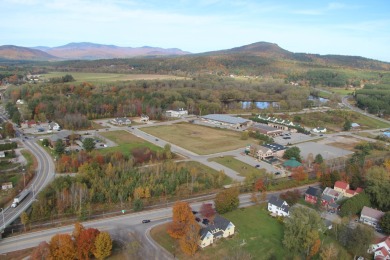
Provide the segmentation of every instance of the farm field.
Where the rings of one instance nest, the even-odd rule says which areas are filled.
[[[249,143],[254,142],[254,140],[240,140],[240,133],[234,131],[203,126],[185,123],[180,123],[178,124],[142,128],[143,131],[169,142],[201,155],[211,154],[220,152],[232,150],[244,147]]]
[[[197,259],[201,260],[216,259],[223,259],[228,256],[234,254],[236,250],[241,250],[251,254],[253,256],[262,256],[262,259],[288,259],[292,255],[283,248],[282,242],[283,236],[283,226],[274,218],[270,217],[264,206],[254,206],[237,210],[224,214],[223,216],[234,223],[236,234],[231,238],[218,240],[213,246],[207,247],[199,251],[192,257],[185,256],[181,253],[179,244],[166,233],[166,224],[153,228],[151,232],[153,239],[171,253],[175,253],[179,259]]]
[[[125,155],[130,155],[132,150],[135,148],[142,147],[146,147],[154,151],[162,150],[163,149],[150,143],[142,139],[137,137],[130,133],[123,130],[118,130],[120,131],[101,132],[100,135],[118,144],[118,146],[106,148],[98,151],[104,154],[112,152],[120,151],[121,152]]]
[[[258,176],[264,174],[265,174],[265,169],[261,169],[255,168],[255,167],[240,161],[236,159],[232,156],[226,156],[224,157],[217,157],[209,159],[209,161],[214,161],[231,169],[241,174],[238,175],[245,177],[248,176]]]
[[[72,75],[76,83],[87,82],[109,82],[120,81],[141,80],[145,80],[168,79],[185,79],[183,78],[170,75],[138,74],[128,74],[106,73],[95,73],[73,72],[49,72],[51,73],[41,75],[43,78],[48,80],[48,79],[56,77],[60,77],[64,76],[68,74]]]

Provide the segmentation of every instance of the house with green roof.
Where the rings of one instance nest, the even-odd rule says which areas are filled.
[[[303,165],[298,161],[297,161],[295,157],[293,157],[283,163],[283,166],[286,168],[295,168]]]

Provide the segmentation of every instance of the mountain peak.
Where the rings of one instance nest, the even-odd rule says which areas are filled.
[[[256,54],[257,53],[279,54],[286,55],[290,54],[292,53],[280,47],[275,43],[273,43],[261,41],[262,42],[258,42],[243,46],[230,49],[229,51],[236,52],[248,52]]]

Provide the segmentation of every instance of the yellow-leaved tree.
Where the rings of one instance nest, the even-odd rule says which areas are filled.
[[[192,256],[195,254],[198,248],[198,244],[200,237],[199,232],[200,228],[199,224],[194,221],[196,220],[192,220],[187,226],[185,232],[185,233],[180,239],[179,243],[182,250],[185,254]]]
[[[93,252],[94,256],[98,259],[104,259],[109,256],[111,255],[112,245],[112,241],[109,233],[107,232],[100,232],[97,236],[95,240],[95,247]]]

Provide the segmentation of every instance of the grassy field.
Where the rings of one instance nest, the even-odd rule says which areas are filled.
[[[115,142],[119,146],[111,147],[99,150],[100,152],[104,154],[112,152],[120,151],[121,152],[125,155],[129,155],[134,148],[143,147],[147,147],[153,151],[156,151],[161,150],[163,149],[142,139],[137,137],[130,133],[122,130],[119,131],[101,132],[100,135]]]
[[[52,78],[66,76],[64,75],[68,74],[72,75],[75,80],[75,83],[88,82],[111,82],[120,81],[141,80],[145,80],[168,79],[183,79],[185,78],[169,75],[135,74],[128,74],[106,73],[95,73],[73,72],[49,72],[51,73],[41,75],[44,79],[48,79]]]
[[[358,118],[353,122],[357,123],[362,126],[363,129],[365,125],[366,130],[367,129],[372,129],[385,128],[390,127],[390,124],[380,121],[374,118],[373,118],[354,112],[354,113],[358,114]]]
[[[340,95],[348,95],[354,92],[354,90],[353,89],[337,88],[328,88],[328,91],[330,91]]]
[[[171,125],[142,128],[142,131],[158,137],[164,140],[172,143],[191,151],[201,155],[210,154],[226,151],[237,149],[243,147],[255,140],[240,140],[240,133],[234,131],[203,126],[192,124],[182,123]]]
[[[214,259],[222,259],[240,250],[246,251],[252,255],[253,259],[277,259],[290,259],[291,253],[284,249],[282,244],[283,234],[283,226],[275,219],[270,217],[264,206],[255,206],[241,209],[225,214],[223,216],[231,221],[235,224],[236,234],[231,238],[218,240],[214,245],[205,248],[197,252],[194,257],[185,256],[180,252],[180,248],[176,241],[171,238],[166,232],[166,225],[159,226],[151,230],[152,237],[163,247],[173,254],[176,250],[176,256],[180,259],[195,259],[199,260]]]
[[[320,126],[322,127],[326,127],[328,131],[333,132],[337,132],[342,131],[345,122],[345,118],[348,118],[351,122],[358,123],[361,127],[362,130],[385,128],[390,126],[389,124],[367,116],[361,114],[353,111],[343,110],[332,110],[334,111],[322,112],[317,112],[307,113],[299,115],[291,116],[288,119],[292,121],[297,121],[295,117],[300,117],[300,121],[299,123],[307,127],[311,127],[312,128]]]
[[[250,165],[236,159],[232,156],[227,156],[223,157],[217,157],[209,159],[209,161],[214,161],[231,169],[239,173],[239,175],[243,176],[244,177],[251,175],[256,175],[265,174],[265,169],[259,169],[254,167],[254,165]]]

